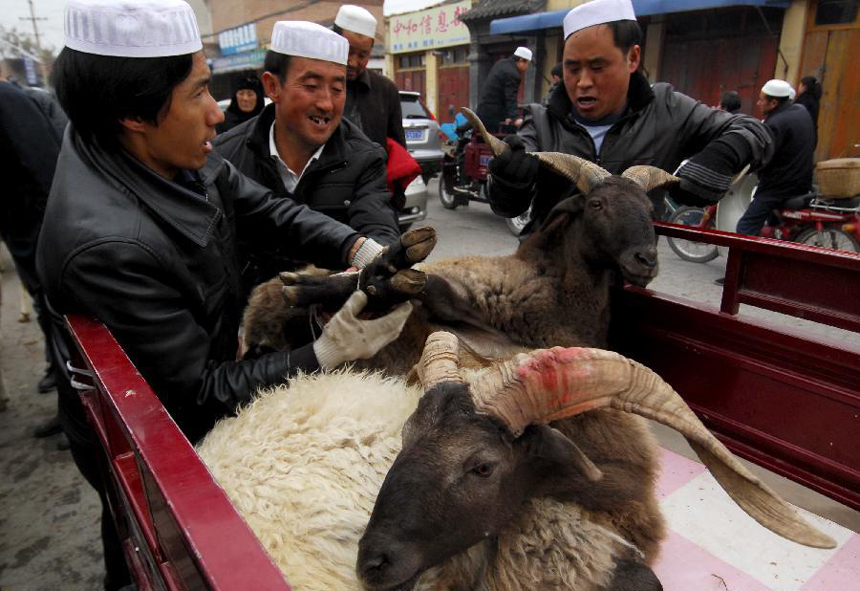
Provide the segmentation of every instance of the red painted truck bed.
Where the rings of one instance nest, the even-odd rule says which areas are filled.
[[[818,248],[659,224],[659,234],[716,243],[730,248],[722,307],[718,309],[630,286],[616,293],[612,338],[614,348],[650,366],[672,384],[704,421],[733,452],[827,495],[855,509],[860,509],[860,352],[842,343],[786,331],[736,315],[741,302],[860,332],[860,255],[827,251]],[[106,452],[105,470],[112,488],[112,508],[140,589],[215,589],[223,591],[290,589],[279,572],[155,396],[104,326],[90,319],[72,316],[66,319],[85,366],[94,372],[94,390],[82,396]]]

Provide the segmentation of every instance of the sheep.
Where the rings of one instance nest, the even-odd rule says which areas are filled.
[[[235,417],[221,421],[197,447],[201,458],[297,591],[377,589],[433,591],[473,590],[508,591],[531,589],[594,591],[655,590],[660,588],[640,548],[635,547],[612,512],[587,509],[580,504],[561,501],[546,486],[563,474],[598,481],[612,477],[608,471],[598,470],[544,423],[557,413],[575,412],[604,404],[635,409],[665,421],[672,415],[682,417],[680,430],[718,459],[720,481],[733,483],[735,498],[764,505],[776,515],[788,512],[716,442],[668,386],[639,365],[604,351],[572,348],[534,351],[483,370],[463,371],[457,366],[457,338],[438,332],[428,342],[419,372],[426,393],[398,378],[351,370],[293,378],[290,385],[265,392]],[[434,477],[425,480],[428,466],[414,470],[415,457],[434,452],[431,470],[461,469],[454,455],[474,455],[476,444],[459,438],[462,421],[487,426],[490,437],[480,443],[481,449],[516,450],[520,477],[507,481],[491,511],[478,500],[450,499],[450,488]],[[445,551],[396,580],[378,580],[387,575],[381,565],[399,566],[397,528],[411,546],[447,544]],[[777,526],[821,545],[833,542],[792,522]],[[438,430],[444,420],[445,443],[441,449],[428,444],[428,431]],[[645,425],[639,420],[640,446],[657,449]],[[438,412],[452,403],[464,412],[452,422],[450,411]],[[403,478],[415,479],[419,487],[403,491]],[[562,463],[546,471],[553,455]],[[511,401],[531,400],[538,409]]]

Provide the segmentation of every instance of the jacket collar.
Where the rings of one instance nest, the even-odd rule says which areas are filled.
[[[631,73],[627,96],[628,112],[623,118],[633,114],[637,114],[645,108],[654,98],[654,94],[650,84],[643,74],[638,72]],[[573,121],[569,114],[573,106],[563,83],[560,83],[553,92],[550,98],[548,109],[555,117],[564,122]]]
[[[309,166],[309,170],[327,169],[334,166],[345,164],[348,151],[346,140],[352,134],[353,124],[342,117],[341,123],[326,143],[323,151],[313,167]],[[246,141],[249,148],[261,161],[269,160],[271,153],[269,147],[269,131],[275,118],[275,104],[273,103],[265,107],[262,113],[258,116]]]
[[[785,102],[774,109],[768,113],[765,117],[765,121],[766,121],[779,114],[789,109],[793,104],[791,100],[786,100]]]
[[[71,131],[70,136],[74,138],[74,148],[85,165],[89,165],[106,182],[122,192],[131,194],[148,206],[156,215],[200,247],[206,247],[212,236],[222,212],[206,198],[176,183],[163,178],[141,163],[122,148],[112,152],[105,151],[94,139],[92,144],[84,143],[78,134]]]

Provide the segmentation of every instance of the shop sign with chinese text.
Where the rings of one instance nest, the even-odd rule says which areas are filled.
[[[471,9],[472,4],[471,0],[464,1],[445,5],[422,11],[393,16],[389,20],[388,40],[391,53],[415,52],[466,44],[470,42],[469,28],[459,19],[461,15]]]

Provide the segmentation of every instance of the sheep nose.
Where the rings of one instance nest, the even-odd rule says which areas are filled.
[[[362,557],[358,567],[360,578],[364,581],[370,583],[376,582],[384,580],[387,571],[391,563],[388,555],[381,552],[367,557]]]
[[[637,252],[634,256],[635,260],[644,267],[651,269],[657,267],[657,253],[656,248],[652,249],[648,249],[647,251],[641,251]]]

